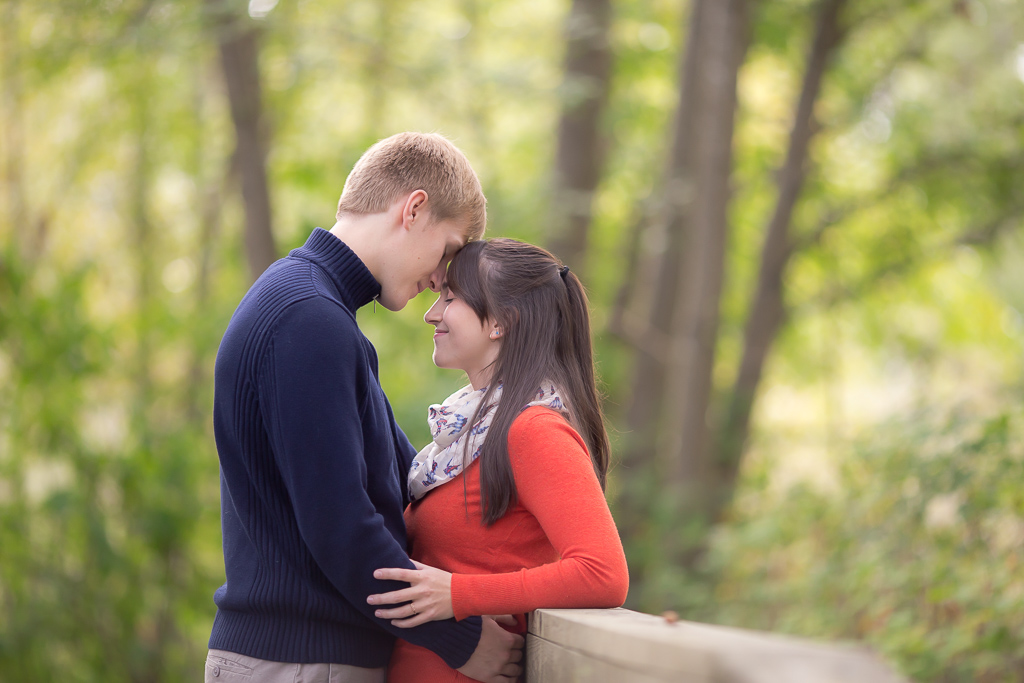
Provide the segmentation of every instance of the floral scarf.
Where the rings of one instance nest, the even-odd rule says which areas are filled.
[[[500,383],[493,393],[487,406],[481,410],[479,419],[473,426],[468,425],[487,390],[487,386],[474,391],[470,385],[457,390],[441,404],[430,405],[428,412],[428,422],[431,427],[433,441],[424,447],[413,460],[408,477],[408,489],[412,500],[419,500],[430,490],[450,481],[459,475],[463,469],[479,457],[486,433],[491,424],[502,393],[502,387]],[[544,381],[532,400],[523,408],[540,405],[561,411],[563,403],[554,384],[549,381]],[[463,461],[468,452],[468,461]]]

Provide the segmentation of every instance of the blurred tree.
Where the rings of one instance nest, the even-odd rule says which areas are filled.
[[[672,141],[660,208],[648,223],[644,212],[634,230],[632,264],[623,283],[612,320],[613,330],[634,349],[635,358],[625,423],[629,438],[621,459],[637,473],[630,501],[622,506],[627,536],[639,536],[643,521],[651,516],[650,504],[658,501],[650,489],[659,480],[654,455],[660,427],[662,399],[668,378],[665,372],[672,318],[664,313],[672,309],[679,286],[684,254],[683,212],[692,198],[692,151],[696,134],[694,123],[699,71],[702,55],[700,14],[708,3],[694,2],[687,25],[689,29],[685,51],[680,51],[678,100],[671,133]],[[641,237],[643,231],[649,232],[647,238]]]
[[[717,442],[713,447],[712,499],[708,505],[709,520],[717,523],[735,488],[738,469],[748,432],[752,405],[762,374],[765,361],[784,318],[784,272],[793,248],[789,233],[794,209],[802,189],[810,142],[817,126],[814,111],[830,56],[842,40],[841,14],[846,0],[825,0],[821,5],[799,96],[795,109],[785,161],[775,176],[778,194],[761,251],[761,262],[756,291],[753,296],[744,330],[743,349],[738,374],[732,389],[724,421],[715,435]]]
[[[647,313],[617,316],[620,332],[637,350],[627,424],[635,439],[630,445],[630,462],[649,463],[660,475],[663,500],[671,500],[675,509],[668,514],[698,523],[697,538],[676,529],[656,541],[672,563],[682,561],[699,545],[706,528],[712,470],[707,455],[706,417],[717,333],[719,300],[724,274],[737,76],[746,49],[749,19],[745,0],[710,2],[699,0],[692,4],[687,45],[679,71],[679,99],[672,132],[672,146],[657,223],[650,228],[654,232],[650,264],[633,272],[645,282],[629,287]],[[641,518],[651,514],[649,504],[641,502]],[[650,501],[649,493],[641,490],[637,501]]]
[[[267,141],[269,132],[263,118],[262,89],[259,65],[259,32],[241,12],[238,6],[222,0],[206,0],[206,7],[217,39],[223,73],[236,135],[236,152],[246,217],[245,242],[252,281],[256,279],[278,256],[272,229],[270,195],[266,169]]]
[[[833,243],[822,251],[822,237],[887,205],[909,187],[925,187],[952,171],[929,150],[927,137],[906,131],[921,147],[892,162],[892,183],[873,193],[824,185],[820,173],[806,184],[807,167],[814,167],[812,141],[825,130],[822,155],[837,154],[836,141],[848,139],[851,120],[862,131],[889,125],[892,112],[870,114],[874,102],[892,102],[886,91],[920,59],[932,28],[950,19],[949,6],[938,2],[910,3],[900,8],[866,4],[845,21],[843,1],[825,0],[815,3],[816,25],[801,67],[804,75],[789,122],[788,144],[773,178],[775,201],[769,208],[766,162],[776,151],[757,148],[765,143],[742,135],[737,152],[731,143],[710,145],[715,130],[732,130],[732,103],[703,109],[716,114],[698,121],[703,106],[700,73],[712,73],[713,51],[699,44],[711,32],[701,2],[693,3],[688,23],[690,33],[683,59],[670,167],[653,220],[641,220],[632,242],[633,259],[610,319],[610,328],[633,349],[634,362],[624,423],[627,431],[623,461],[630,471],[618,509],[627,535],[633,539],[635,585],[651,594],[631,598],[653,609],[679,591],[656,577],[698,571],[712,526],[720,522],[732,495],[749,431],[753,406],[769,351],[785,320],[786,271],[795,251],[803,250],[803,263],[842,260]],[[754,293],[743,308],[726,300],[726,330],[718,331],[724,265],[739,254],[754,256],[741,242],[726,250],[726,227],[738,220],[743,240],[754,237],[745,226],[761,215],[770,216],[759,256],[761,272],[755,277],[741,272],[726,285],[733,291],[746,279]],[[910,229],[913,219],[903,216],[907,240],[893,234],[859,233],[873,242],[871,261],[894,275],[925,267],[931,260],[913,243],[927,234],[927,220]],[[756,3],[759,61],[776,44],[793,64],[791,22],[805,16],[795,5]],[[979,214],[989,216],[931,246],[931,253],[944,253],[969,236],[994,235],[1017,222],[1019,202],[997,199],[998,209],[986,208]],[[865,70],[864,54],[854,52],[834,74],[830,98],[822,103],[828,64],[854,28],[854,50],[894,31],[900,38],[884,53],[873,53],[871,67]],[[978,155],[955,149],[949,163],[978,163],[979,179],[1014,161],[978,160]],[[745,40],[742,28],[736,34],[737,58],[723,73],[735,76],[743,62]],[[854,290],[841,290],[853,297],[884,274],[869,269]],[[742,184],[739,196],[729,197],[730,178],[734,173]],[[723,74],[715,80],[725,93],[736,89]],[[740,125],[748,127],[760,112],[743,112]],[[990,186],[974,196],[1000,197],[998,186]],[[865,123],[860,116],[874,116],[877,124]],[[722,374],[736,377],[729,389]],[[715,351],[724,347],[729,352],[720,359]],[[824,123],[814,114],[825,107]],[[715,6],[725,17],[725,3]],[[790,236],[798,225],[800,237]]]
[[[563,82],[561,86],[562,111],[558,126],[558,138],[555,162],[555,188],[552,199],[552,225],[549,248],[564,262],[583,272],[595,191],[602,174],[603,150],[606,143],[601,131],[602,117],[610,89],[611,69],[610,36],[612,9],[610,0],[574,0],[565,25],[566,50]]]
[[[730,187],[733,164],[733,135],[737,93],[737,76],[747,48],[749,19],[746,0],[733,0],[727,3],[708,3],[697,30],[702,33],[703,65],[698,74],[698,94],[688,105],[693,107],[693,185],[669,200],[691,203],[682,238],[685,256],[675,298],[666,313],[671,317],[672,330],[666,366],[668,381],[662,409],[663,444],[658,444],[670,487],[683,494],[684,507],[692,515],[706,516],[709,511],[708,495],[714,495],[714,474],[709,452],[707,420],[719,322],[720,299],[725,273],[726,240],[729,230]]]
[[[19,19],[20,3],[15,0],[3,3],[1,10],[2,18],[0,32],[0,69],[3,76],[3,91],[4,146],[6,151],[3,161],[4,182],[9,226],[17,226],[17,231],[11,235],[12,238],[27,227],[25,209],[26,204],[23,172],[24,158],[24,140],[22,83],[23,75],[20,61]]]

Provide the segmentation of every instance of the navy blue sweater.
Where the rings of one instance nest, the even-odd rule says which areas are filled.
[[[222,529],[227,582],[213,596],[218,609],[208,646],[264,659],[288,662],[329,662],[368,667],[385,666],[396,635],[438,653],[453,669],[463,665],[478,645],[480,618],[427,623],[414,629],[398,629],[375,617],[365,597],[408,585],[374,580],[372,573],[378,567],[413,567],[407,556],[403,511],[407,501],[405,476],[415,451],[398,426],[378,381],[377,352],[357,327],[355,311],[378,295],[381,287],[358,257],[340,239],[318,227],[303,246],[272,265],[245,294],[225,333],[216,359],[214,424],[221,469]]]

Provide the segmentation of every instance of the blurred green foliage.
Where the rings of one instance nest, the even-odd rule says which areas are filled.
[[[659,532],[624,539],[632,564],[646,566],[646,584],[632,586],[630,606],[652,611],[676,607],[687,618],[869,643],[917,681],[1022,681],[1024,593],[1019,560],[1024,549],[1020,396],[1024,337],[1024,243],[1020,235],[1024,178],[1024,10],[1012,0],[851,1],[852,27],[827,78],[817,113],[821,125],[793,228],[802,238],[786,282],[790,315],[766,374],[735,505],[695,575],[662,565],[645,539],[688,527],[664,502],[645,523]],[[199,677],[213,614],[212,593],[222,581],[217,463],[210,422],[213,361],[221,333],[247,285],[239,201],[229,162],[234,140],[202,1],[5,0],[0,6],[3,180],[0,209],[0,681],[190,681]],[[560,93],[561,25],[569,3],[523,0],[280,2],[259,25],[275,231],[281,253],[302,243],[313,226],[329,227],[347,171],[369,143],[400,129],[437,130],[455,139],[478,169],[489,199],[490,232],[543,243]],[[591,289],[598,357],[613,431],[627,398],[630,352],[606,332],[636,217],[658,186],[676,94],[676,67],[688,4],[669,0],[617,0],[611,39],[616,69],[605,122],[608,150],[587,264],[571,264]],[[760,0],[740,81],[731,241],[715,378],[726,384],[736,369],[742,325],[805,57],[814,4],[806,0]],[[379,349],[383,385],[414,444],[428,439],[424,410],[463,381],[430,363],[429,292],[397,314],[365,307],[359,321]],[[613,509],[628,486],[658,488],[641,473],[619,465],[608,483]]]
[[[210,588],[223,580],[218,544],[219,528],[217,467],[204,421],[186,425],[182,415],[152,419],[130,384],[118,380],[115,329],[91,323],[86,317],[85,282],[95,271],[88,264],[44,283],[8,252],[0,263],[0,298],[4,303],[0,334],[3,351],[0,434],[0,534],[3,619],[0,623],[0,670],[4,681],[79,681],[186,680],[195,669],[203,639],[208,635]],[[150,332],[174,338],[168,329],[182,323],[165,312]]]
[[[1024,461],[1024,414],[1015,409],[987,416],[961,412],[939,418],[924,412],[894,421],[855,441],[830,464],[834,477],[825,488],[803,484],[780,490],[767,485],[775,459],[767,456],[751,466],[731,522],[718,531],[708,563],[720,580],[703,608],[718,622],[780,632],[866,641],[917,681],[1018,681],[1024,661],[1024,577],[1019,549],[1024,539],[1024,492],[1020,475]]]

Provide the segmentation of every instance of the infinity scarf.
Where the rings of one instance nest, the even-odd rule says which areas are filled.
[[[412,500],[419,500],[430,490],[455,479],[470,464],[478,458],[501,397],[503,386],[499,384],[474,425],[468,425],[487,391],[487,386],[474,391],[470,385],[457,390],[442,403],[431,405],[428,411],[428,418],[433,440],[418,453],[412,462],[408,476],[408,490]],[[558,410],[563,409],[563,403],[553,383],[545,380],[531,401],[522,408],[539,405]]]

